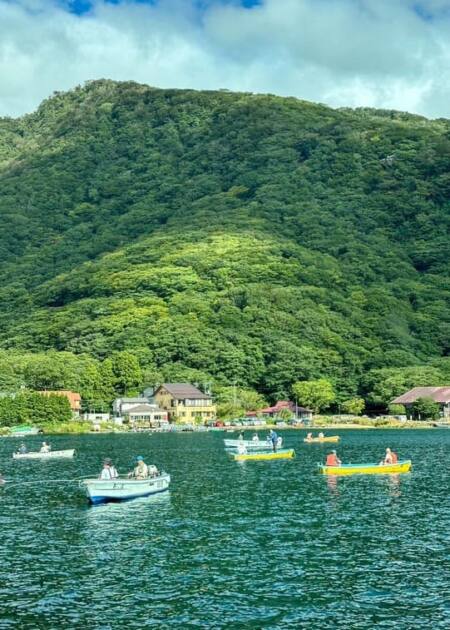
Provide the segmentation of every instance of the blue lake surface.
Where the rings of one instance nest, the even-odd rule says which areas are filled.
[[[0,491],[0,628],[132,628],[395,628],[450,628],[450,516],[449,493],[450,429],[428,430],[333,431],[343,437],[337,451],[344,462],[379,461],[388,445],[402,457],[413,459],[413,472],[402,476],[359,476],[332,479],[316,474],[316,463],[323,460],[330,445],[304,445],[302,431],[284,431],[285,446],[296,448],[296,460],[234,463],[223,449],[223,437],[234,437],[218,431],[205,434],[56,436],[49,439],[54,449],[76,447],[78,456],[72,461],[12,461],[11,454],[19,440],[0,439],[0,469],[11,484]],[[121,472],[129,470],[136,454],[172,474],[170,492],[125,503],[89,507],[76,482],[56,482],[99,473],[103,456],[112,456]],[[38,437],[26,440],[31,451],[41,443]]]

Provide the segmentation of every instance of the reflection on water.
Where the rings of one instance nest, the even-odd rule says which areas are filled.
[[[63,436],[52,438],[53,447],[77,447],[76,461],[15,467],[5,446],[0,439],[0,460],[5,477],[33,484],[0,489],[0,628],[104,628],[109,630],[143,628],[309,628],[365,629],[394,627],[405,630],[427,626],[449,630],[450,624],[450,592],[447,573],[450,533],[447,472],[434,461],[448,461],[450,454],[450,432],[438,431],[343,431],[339,450],[344,461],[378,461],[386,442],[418,463],[409,475],[331,477],[317,474],[317,453],[302,444],[303,434],[297,431],[285,432],[285,446],[297,448],[297,459],[237,464],[224,453],[222,433],[187,435]],[[170,492],[126,502],[89,507],[85,496],[75,483],[45,483],[46,479],[78,479],[100,468],[103,457],[110,456],[124,470],[137,452],[172,474]]]
[[[400,486],[401,482],[401,475],[399,474],[393,474],[388,476],[388,487],[390,495],[394,498],[399,498],[401,495],[401,490]]]
[[[339,494],[338,487],[338,477],[335,475],[328,475],[326,476],[327,484],[328,488],[332,494],[337,496]]]
[[[145,517],[149,511],[165,506],[170,502],[170,490],[146,497],[139,497],[131,500],[116,502],[110,502],[93,505],[87,503],[86,516],[86,520],[91,524],[101,524],[101,522],[108,519],[113,519],[116,523],[125,519]]]

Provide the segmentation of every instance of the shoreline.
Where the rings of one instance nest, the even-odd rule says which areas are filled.
[[[309,432],[313,433],[321,431],[329,435],[332,432],[346,430],[381,430],[385,429],[394,430],[427,430],[439,428],[450,428],[450,424],[434,425],[430,422],[411,422],[388,424],[378,424],[340,423],[331,424],[327,423],[307,426],[281,426],[273,424],[239,427],[204,427],[184,429],[182,424],[176,426],[173,430],[148,429],[141,431],[122,430],[118,428],[109,428],[101,430],[94,430],[90,427],[84,426],[71,426],[69,431],[63,422],[60,430],[54,425],[50,427],[41,427],[39,434],[29,435],[13,435],[6,433],[0,433],[0,438],[23,439],[30,437],[49,435],[63,435],[128,434],[132,435],[145,434],[175,434],[221,432],[235,435],[252,432],[257,433],[266,432],[272,429],[278,432],[282,432],[288,430]]]

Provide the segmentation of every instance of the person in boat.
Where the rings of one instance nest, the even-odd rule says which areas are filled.
[[[259,442],[259,437],[257,433],[255,432],[252,438],[252,441],[255,442]]]
[[[110,480],[115,479],[119,476],[117,470],[113,464],[112,460],[106,457],[103,463],[103,468],[100,474],[100,480]]]
[[[138,456],[136,459],[137,464],[132,472],[127,476],[132,477],[139,480],[147,479],[149,475],[148,466],[146,465],[142,456]]]
[[[384,458],[385,459],[380,462],[380,465],[389,465],[398,463],[398,458],[396,453],[394,453],[389,447],[387,448],[386,449],[386,453]]]
[[[324,438],[325,437],[323,432],[319,432],[318,437],[320,439]]]
[[[312,441],[313,437],[311,432],[308,432],[306,438],[307,441]]]
[[[239,443],[237,447],[237,451],[239,455],[247,454],[247,449],[244,443]]]
[[[28,451],[26,445],[23,443],[22,442],[18,450],[18,453],[22,454],[26,454]]]
[[[238,440],[239,439],[241,441],[245,440],[244,439],[244,435],[242,431],[239,434]]]
[[[278,436],[276,432],[272,429],[271,428],[269,435],[269,440],[271,443],[273,452],[276,452],[277,450],[278,440]]]
[[[336,450],[334,450],[329,453],[328,454],[326,460],[326,466],[341,466],[342,462],[341,461],[337,456],[337,454]]]
[[[43,442],[40,451],[42,453],[47,453],[51,451],[51,446],[45,442]]]
[[[149,465],[148,467],[148,471],[149,477],[153,477],[152,478],[156,477],[160,475],[160,473],[158,469],[155,465]]]

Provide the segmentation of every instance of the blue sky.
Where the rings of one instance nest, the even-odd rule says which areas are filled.
[[[95,3],[90,0],[70,0],[67,4],[68,10],[78,15],[82,15],[91,11]],[[236,4],[249,9],[259,4],[261,4],[262,0],[221,0],[223,4],[231,4],[236,6]],[[211,0],[198,0],[192,4],[196,4],[201,10],[205,10],[212,4]],[[136,3],[156,5],[158,4],[158,0],[134,0]],[[108,3],[113,4],[120,4],[120,0],[104,0]]]
[[[95,78],[137,81],[155,86],[246,91],[294,96],[339,107],[371,106],[411,111],[433,117],[450,117],[450,0],[0,0],[0,115],[16,116],[31,111],[55,90],[65,90]]]

